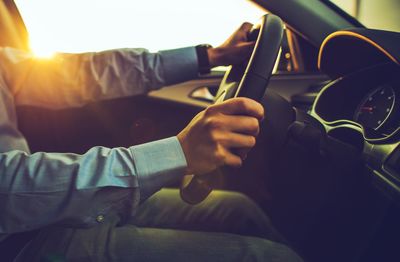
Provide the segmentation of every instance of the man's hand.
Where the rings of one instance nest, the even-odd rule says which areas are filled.
[[[259,132],[259,121],[264,117],[264,111],[262,106],[256,101],[242,97],[230,99],[222,103],[210,106],[205,110],[196,115],[186,128],[177,135],[180,142],[187,161],[187,167],[186,174],[192,174],[201,175],[212,171],[221,166],[226,165],[234,167],[238,167],[242,165],[242,159],[245,155],[256,143],[256,137]]]
[[[255,42],[248,42],[247,36],[253,25],[250,23],[243,23],[223,44],[215,48],[210,48],[207,50],[210,64],[211,67],[227,65],[232,65],[239,64],[248,59],[254,47]]]

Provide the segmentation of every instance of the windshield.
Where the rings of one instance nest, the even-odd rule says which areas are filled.
[[[400,0],[330,0],[330,1],[356,19],[365,26],[369,28],[386,30],[400,32],[400,18],[399,20]]]
[[[37,0],[33,1],[15,0],[28,30],[30,39],[30,46],[33,52],[41,56],[46,56],[56,51],[67,52],[75,52],[98,51],[115,48],[132,47],[142,47],[155,51],[207,43],[215,46],[220,44],[236,29],[245,21],[256,22],[265,12],[249,1],[241,0],[211,0],[193,1],[171,0],[166,1],[160,0],[70,0]],[[229,5],[229,13],[225,14],[224,10]]]

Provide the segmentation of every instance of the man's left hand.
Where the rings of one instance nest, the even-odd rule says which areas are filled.
[[[248,59],[254,47],[255,42],[249,42],[247,38],[249,32],[253,26],[251,23],[246,22],[241,25],[223,44],[217,47],[213,48],[209,48],[207,51],[211,68],[212,67],[218,66],[233,65],[240,64]]]

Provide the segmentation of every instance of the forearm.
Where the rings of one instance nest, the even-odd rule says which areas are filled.
[[[127,218],[134,213],[140,201],[140,194],[142,190],[147,197],[166,184],[176,180],[182,176],[186,162],[173,161],[176,157],[165,155],[166,148],[170,146],[170,142],[161,140],[144,145],[127,148],[120,148],[110,149],[102,147],[93,148],[83,155],[72,154],[44,153],[28,154],[21,151],[11,151],[0,154],[0,205],[2,209],[0,216],[0,234],[7,234],[35,229],[52,224],[65,224],[76,227],[88,227],[104,221],[116,214]]]
[[[190,48],[162,51],[155,53],[150,53],[144,49],[122,49],[93,53],[71,54],[58,54],[50,59],[37,59],[28,53],[8,48],[0,48],[0,70],[5,77],[18,105],[33,105],[52,108],[60,108],[81,106],[92,101],[110,99],[121,97],[138,95],[163,86],[191,79],[197,76],[197,59],[194,48]]]

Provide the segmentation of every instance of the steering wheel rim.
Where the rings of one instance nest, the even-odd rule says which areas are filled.
[[[254,26],[249,35],[250,40],[255,40],[255,45],[247,65],[241,65],[231,66],[226,72],[221,82],[217,93],[214,100],[214,103],[218,103],[234,97],[247,97],[259,101],[262,99],[269,82],[270,77],[280,50],[281,43],[283,35],[283,22],[278,16],[271,14],[266,14],[260,18],[260,22]],[[255,35],[257,39],[253,39]]]
[[[213,103],[219,103],[234,97],[247,97],[259,101],[263,98],[265,92],[269,82],[270,77],[280,50],[284,27],[281,19],[277,16],[270,14],[265,14],[261,18],[259,23],[251,31],[248,38],[249,41],[255,40],[255,45],[247,65],[241,65],[231,66],[225,74],[221,82],[217,93]],[[188,181],[184,181],[181,186],[180,191],[181,198],[186,202],[190,204],[197,204],[201,202],[208,196],[212,189],[208,182],[213,180],[216,170],[199,178],[193,175]],[[257,39],[252,39],[255,35]]]

